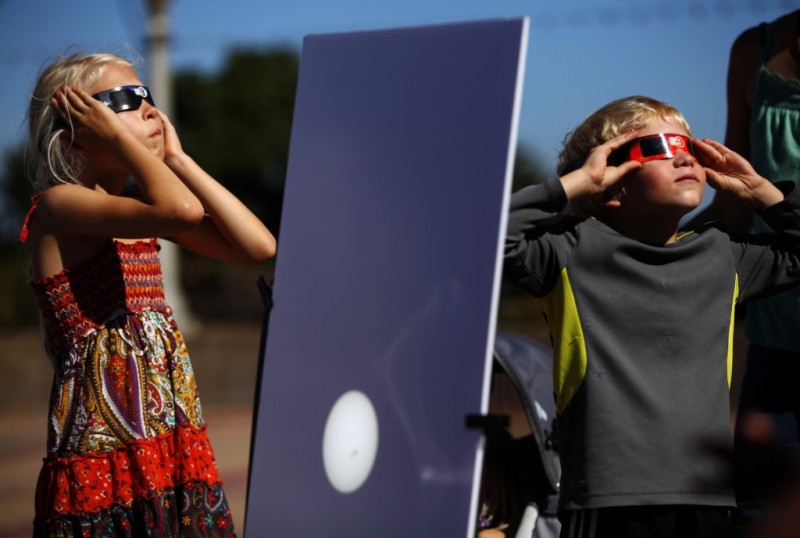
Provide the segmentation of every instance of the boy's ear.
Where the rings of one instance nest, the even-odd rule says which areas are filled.
[[[623,193],[622,189],[613,188],[593,195],[596,204],[603,207],[612,208],[616,208],[621,206],[621,198]]]

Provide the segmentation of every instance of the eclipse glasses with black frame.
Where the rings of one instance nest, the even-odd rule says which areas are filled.
[[[104,103],[108,106],[116,113],[131,110],[136,110],[140,108],[143,100],[155,107],[150,90],[145,86],[129,85],[127,86],[120,86],[94,94],[92,97]]]

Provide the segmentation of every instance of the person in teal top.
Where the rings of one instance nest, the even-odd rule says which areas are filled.
[[[761,55],[753,86],[749,126],[750,160],[756,170],[765,177],[787,179],[800,183],[800,79],[796,78],[798,68],[796,55],[798,44],[798,26],[800,22],[800,10],[767,25],[757,28]],[[795,290],[753,304],[748,311],[746,321],[746,334],[751,341],[764,347],[800,353],[800,290]],[[755,232],[771,231],[764,221],[756,217],[753,223]],[[729,132],[737,126],[731,125]],[[753,38],[742,36],[743,40]]]
[[[799,9],[772,21],[748,28],[736,39],[731,48],[727,85],[727,112],[726,145],[748,159],[759,174],[773,180],[790,180],[800,184],[800,13]],[[776,447],[793,455],[800,455],[800,393],[796,384],[800,371],[800,288],[751,303],[746,310],[745,333],[750,343],[737,416],[737,450],[742,450],[747,421],[754,412],[767,413],[773,421]],[[771,232],[769,226],[745,207],[733,201],[723,193],[717,193],[712,204],[701,216],[725,222],[732,232]],[[738,519],[742,526],[747,526],[760,517],[767,499],[767,493],[737,481]]]

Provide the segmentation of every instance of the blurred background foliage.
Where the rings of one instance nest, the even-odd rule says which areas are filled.
[[[173,77],[174,91],[173,118],[184,149],[213,176],[217,178],[255,212],[280,239],[280,219],[299,64],[299,53],[289,48],[244,48],[231,51],[218,72],[208,73],[190,70],[176,71]],[[18,233],[33,194],[26,171],[28,152],[25,143],[4,154],[0,174],[0,233],[0,328],[24,327],[38,324],[38,315],[32,292],[28,287],[26,247],[18,242]],[[263,315],[263,304],[256,288],[256,281],[261,275],[271,282],[273,265],[258,267],[236,266],[208,260],[181,250],[181,273],[182,283],[194,314],[200,321],[260,321]],[[514,172],[513,189],[541,181],[545,174],[540,161],[530,149],[518,148]],[[521,316],[517,292],[503,287],[500,316]]]

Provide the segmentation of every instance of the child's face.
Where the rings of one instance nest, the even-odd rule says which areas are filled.
[[[164,153],[164,129],[163,124],[156,108],[143,99],[138,109],[116,112],[119,118],[137,138],[141,142],[157,156],[163,159]],[[97,80],[86,92],[92,95],[115,87],[132,85],[139,86],[143,85],[136,72],[130,67],[119,64],[108,64]]]
[[[623,180],[626,200],[634,200],[637,205],[643,204],[650,207],[673,208],[687,212],[697,207],[702,200],[706,181],[705,171],[689,153],[678,150],[673,158],[645,161],[639,170],[633,172]],[[678,124],[664,121],[658,121],[638,131],[639,136],[644,136],[661,133],[668,133],[688,135],[685,129]]]

